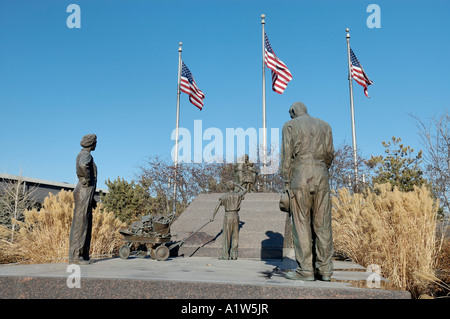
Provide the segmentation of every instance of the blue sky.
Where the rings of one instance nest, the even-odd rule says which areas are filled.
[[[93,155],[99,169],[99,187],[104,188],[104,180],[119,177],[131,180],[149,155],[169,156],[175,142],[170,137],[175,126],[178,55],[178,42],[183,41],[183,60],[190,69],[199,87],[206,94],[204,110],[200,111],[189,102],[187,94],[182,94],[180,126],[193,131],[194,120],[202,120],[203,130],[213,126],[225,132],[227,128],[258,128],[262,126],[261,67],[261,13],[266,15],[265,29],[276,54],[290,69],[294,78],[281,96],[270,90],[270,71],[266,69],[267,128],[280,128],[289,119],[288,110],[293,101],[304,101],[311,115],[329,122],[333,130],[335,147],[343,143],[351,144],[351,132],[345,28],[350,28],[351,46],[374,85],[369,87],[370,100],[364,96],[362,87],[353,82],[358,149],[363,156],[380,155],[384,152],[381,142],[396,136],[417,150],[421,148],[415,121],[407,114],[413,114],[427,122],[449,109],[450,39],[450,1],[372,1],[228,0],[107,1],[103,0],[60,0],[46,1],[0,0],[0,172],[60,182],[76,183],[75,158],[80,149],[79,143],[83,134],[94,133],[98,135],[98,146]],[[81,28],[67,28],[66,21],[68,16],[67,7],[72,2],[81,7]],[[370,14],[365,10],[369,4],[378,4],[381,10],[381,28],[368,28],[366,21]]]

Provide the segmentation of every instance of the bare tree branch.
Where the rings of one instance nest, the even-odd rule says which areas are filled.
[[[450,116],[447,110],[445,113],[438,117],[433,118],[428,124],[424,123],[421,119],[413,115],[408,114],[416,120],[416,126],[419,131],[419,136],[422,144],[425,150],[424,155],[424,161],[426,164],[425,174],[432,183],[435,195],[439,198],[444,209],[448,212],[450,211],[450,205],[449,201],[450,195],[450,134],[449,130],[450,122]]]

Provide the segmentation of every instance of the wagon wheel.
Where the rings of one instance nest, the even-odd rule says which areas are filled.
[[[156,255],[155,253],[156,249],[153,247],[151,247],[150,250],[150,255],[152,259],[156,259]]]
[[[126,244],[122,246],[119,250],[119,255],[121,259],[128,259],[128,258],[130,254],[130,247]]]
[[[155,251],[157,246],[155,243],[151,243],[147,244],[147,246],[148,250],[149,248],[149,253],[152,259],[156,259]]]
[[[168,248],[164,245],[161,245],[155,249],[154,254],[156,258],[158,261],[162,261],[166,260],[169,256],[170,253]]]
[[[137,257],[141,258],[145,258],[147,254],[147,248],[145,244],[140,244],[137,249],[138,253],[137,252]]]

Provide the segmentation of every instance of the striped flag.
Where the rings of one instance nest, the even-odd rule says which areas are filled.
[[[369,97],[368,93],[367,88],[370,85],[374,82],[370,80],[364,71],[364,70],[361,65],[351,48],[350,49],[351,71],[351,75],[354,80],[359,84],[364,87],[364,94],[368,97]]]
[[[287,86],[288,82],[292,80],[292,75],[287,67],[275,54],[271,46],[266,33],[264,31],[264,38],[265,56],[264,58],[266,66],[271,69],[272,77],[272,90],[280,94],[283,93]]]
[[[196,83],[190,71],[183,61],[182,64],[181,79],[180,86],[180,90],[185,93],[189,95],[189,101],[201,110],[202,110],[204,104],[203,99],[205,98],[205,94],[198,88]]]

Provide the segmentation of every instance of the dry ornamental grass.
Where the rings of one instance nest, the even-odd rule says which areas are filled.
[[[72,192],[63,190],[56,195],[50,194],[45,200],[42,208],[39,212],[35,209],[24,212],[25,218],[23,222],[18,222],[20,229],[15,239],[12,243],[4,238],[9,233],[3,229],[0,235],[0,240],[3,233],[3,239],[0,242],[0,259],[25,263],[36,263],[63,262],[68,260],[69,237],[74,205],[73,196]],[[100,204],[93,211],[93,217],[92,234],[90,256],[114,254],[123,243],[123,238],[117,231],[127,225],[116,218],[113,213],[109,213],[101,212]]]
[[[395,188],[392,190],[390,184],[378,185],[375,192],[370,190],[363,194],[355,194],[351,195],[347,189],[339,189],[337,196],[333,196],[333,230],[334,244],[336,252],[346,255],[354,261],[364,266],[376,264],[381,267],[382,275],[398,287],[406,289],[416,296],[427,291],[430,282],[424,278],[428,276],[434,276],[438,256],[443,240],[436,235],[438,202],[434,201],[425,187],[420,188],[416,187],[413,192],[402,192]]]

